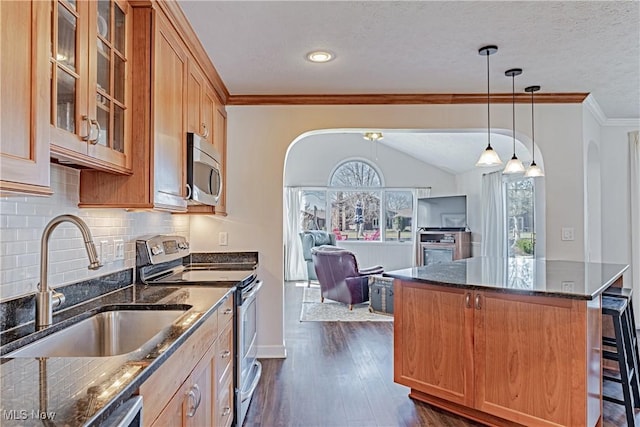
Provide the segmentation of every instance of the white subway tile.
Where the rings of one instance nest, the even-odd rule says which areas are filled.
[[[6,217],[7,223],[6,227],[9,228],[23,228],[27,227],[27,216],[9,215],[7,216]]]

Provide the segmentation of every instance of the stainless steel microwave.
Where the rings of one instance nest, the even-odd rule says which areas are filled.
[[[201,204],[215,206],[219,203],[222,189],[222,184],[221,155],[213,145],[196,134],[192,133],[187,133],[187,199],[189,204]]]

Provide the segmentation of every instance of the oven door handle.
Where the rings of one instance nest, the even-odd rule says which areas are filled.
[[[261,377],[262,370],[262,366],[259,361],[255,361],[253,366],[256,366],[257,371],[255,375],[249,390],[245,391],[241,391],[240,397],[241,403],[251,398],[252,395],[257,387],[258,384]]]
[[[258,280],[257,279],[256,284],[253,288],[247,295],[243,295],[242,298],[242,303],[243,305],[246,301],[250,300],[255,297],[255,296],[259,291],[263,285],[263,281],[262,280]]]

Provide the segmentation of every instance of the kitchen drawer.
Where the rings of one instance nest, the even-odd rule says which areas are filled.
[[[231,295],[225,299],[225,300],[217,310],[218,314],[218,322],[220,330],[226,327],[226,324],[232,321],[234,316],[234,303],[233,296]]]
[[[233,334],[233,323],[230,321],[220,334],[216,343],[217,347],[216,358],[216,379],[220,383],[227,372],[232,370],[233,352],[234,347]]]
[[[218,427],[228,427],[232,425],[233,421],[233,401],[234,393],[232,377],[232,370],[228,370],[219,385],[218,392],[218,398],[216,414],[216,420],[215,425]]]
[[[158,417],[177,390],[179,390],[198,362],[212,345],[218,334],[218,325],[216,313],[212,313],[204,322],[140,387],[139,392],[144,398],[144,422],[147,426]]]

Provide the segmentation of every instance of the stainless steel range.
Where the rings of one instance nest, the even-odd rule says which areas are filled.
[[[235,426],[242,426],[253,394],[258,384],[262,370],[261,364],[257,359],[257,297],[263,283],[257,279],[253,264],[232,263],[192,264],[188,263],[189,244],[183,236],[157,236],[147,236],[136,241],[136,258],[137,272],[140,282],[149,285],[225,285],[236,286],[235,301],[236,308],[234,333],[236,354],[234,375],[235,391]]]

